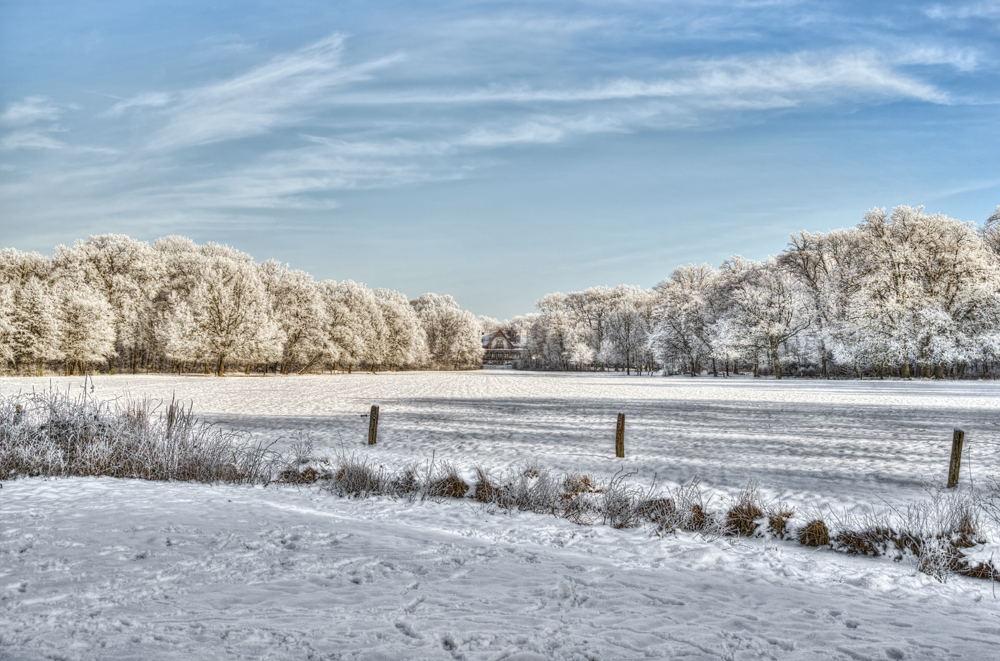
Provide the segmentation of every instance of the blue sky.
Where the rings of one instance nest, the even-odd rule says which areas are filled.
[[[121,232],[146,240],[174,233],[234,245],[261,260],[273,257],[324,278],[353,279],[415,296],[427,291],[450,294],[473,312],[502,317],[528,312],[543,294],[605,284],[654,285],[682,262],[719,262],[735,252],[757,259],[781,251],[790,232],[854,226],[868,207],[909,204],[981,224],[1000,200],[1000,1],[962,2],[380,2],[34,2],[0,2],[0,245],[51,254],[53,246],[97,233]]]

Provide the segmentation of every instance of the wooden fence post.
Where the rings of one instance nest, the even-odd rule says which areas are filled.
[[[955,429],[953,435],[953,442],[949,470],[947,488],[952,488],[957,486],[959,481],[960,467],[962,451],[964,440],[964,431],[960,429]]]
[[[173,403],[171,403],[168,408],[166,437],[168,440],[171,439],[176,416],[176,405]]]
[[[379,406],[373,405],[371,408],[369,419],[368,445],[375,445],[377,438],[378,421],[379,413]]]
[[[621,458],[625,458],[625,449],[624,445],[625,431],[625,413],[619,413],[617,418],[616,441],[616,457]]]

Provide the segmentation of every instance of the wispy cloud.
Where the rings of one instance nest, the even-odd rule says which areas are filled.
[[[895,63],[905,65],[949,65],[962,72],[968,72],[976,70],[979,65],[979,54],[975,49],[962,47],[923,46],[915,48],[903,49],[893,58]]]
[[[120,101],[110,108],[105,114],[106,116],[115,117],[121,116],[126,110],[133,108],[158,108],[167,105],[172,100],[172,95],[167,93],[143,93],[128,99]]]
[[[941,19],[1000,18],[1000,1],[993,0],[973,3],[948,5],[936,4],[924,10],[926,15],[934,19]]]
[[[114,120],[140,108],[151,137],[137,149],[124,149],[118,158],[94,159],[98,166],[75,169],[64,185],[100,199],[101,211],[129,218],[197,218],[202,211],[206,216],[258,214],[268,223],[274,210],[333,209],[341,191],[399,187],[466,178],[508,156],[502,150],[550,145],[590,135],[653,128],[705,127],[735,121],[758,112],[859,101],[871,103],[905,100],[939,104],[949,103],[949,94],[899,67],[942,63],[970,69],[977,65],[976,51],[925,47],[882,54],[869,50],[646,60],[619,68],[617,76],[603,80],[568,77],[566,85],[553,85],[560,76],[524,76],[522,83],[480,85],[466,79],[428,74],[399,54],[352,63],[345,53],[345,38],[337,34],[230,77],[184,90],[142,93],[116,102],[103,116]],[[94,150],[57,141],[41,123],[59,118],[61,109],[39,96],[9,107],[0,120],[18,128],[0,141],[2,149],[63,149],[68,153]],[[261,140],[241,158],[227,160],[226,148],[213,149],[213,167],[191,159],[189,148],[256,136],[274,135],[281,131],[281,140]],[[584,19],[574,30],[586,31],[596,27]],[[533,25],[543,32],[551,27],[532,18]],[[37,186],[56,186],[51,177]]]
[[[26,97],[22,102],[11,103],[6,110],[0,117],[0,123],[9,126],[24,126],[43,121],[55,121],[62,115],[63,110],[46,98],[41,96]]]
[[[648,99],[672,99],[696,106],[735,109],[788,107],[811,101],[836,101],[857,96],[908,98],[936,103],[946,103],[947,95],[933,86],[896,71],[882,58],[871,52],[829,55],[804,53],[790,55],[666,63],[674,76],[648,80],[625,77],[582,88],[541,89],[524,86],[493,86],[467,92],[344,95],[331,102],[345,104],[400,104],[571,103]]]
[[[36,130],[20,130],[9,133],[0,140],[0,148],[5,150],[24,149],[45,149],[50,150],[66,148],[67,144],[53,138],[44,132]]]
[[[392,55],[373,61],[351,66],[343,65],[343,36],[335,34],[296,52],[274,58],[271,62],[242,75],[182,93],[178,102],[166,109],[168,121],[165,127],[156,132],[149,144],[150,148],[160,150],[194,146],[261,134],[274,127],[293,124],[305,117],[336,87],[368,79],[374,72],[403,59],[401,55]]]

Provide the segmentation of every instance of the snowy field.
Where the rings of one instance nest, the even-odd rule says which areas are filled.
[[[1000,603],[990,582],[954,576],[944,585],[918,572],[909,561],[850,557],[770,539],[705,539],[686,533],[660,538],[647,531],[586,527],[539,514],[490,514],[472,500],[440,503],[340,499],[316,488],[207,486],[98,479],[28,480],[4,483],[0,521],[0,652],[1,658],[592,659],[644,658],[743,659],[1000,659]],[[753,476],[768,497],[788,501],[799,512],[833,514],[924,499],[924,484],[944,481],[953,426],[968,432],[963,481],[1000,473],[1000,388],[992,383],[782,381],[483,371],[284,378],[97,377],[94,395],[184,399],[205,418],[285,443],[303,432],[321,452],[356,452],[388,465],[448,459],[470,477],[475,464],[496,469],[533,462],[556,471],[576,470],[607,478],[622,467],[637,471],[635,483],[675,486],[696,477],[721,496],[731,495]],[[81,388],[83,379],[2,379],[2,395],[43,387]],[[613,458],[615,414],[627,413],[626,460]],[[381,405],[379,445],[367,447],[365,414],[372,403]]]
[[[963,478],[1000,473],[1000,384],[993,382],[758,380],[749,378],[629,377],[622,374],[553,374],[506,371],[474,372],[416,372],[280,378],[148,377],[96,377],[94,397],[107,398],[124,395],[193,402],[196,415],[286,445],[299,432],[306,432],[320,451],[346,450],[367,453],[390,466],[435,459],[452,461],[471,476],[474,464],[493,469],[529,462],[558,471],[577,470],[606,478],[622,467],[637,470],[636,481],[657,479],[673,485],[699,476],[705,485],[726,493],[739,489],[753,476],[766,491],[815,507],[885,499],[898,504],[924,495],[923,484],[946,480],[953,427],[967,431]],[[67,379],[2,379],[0,395],[51,387],[82,391],[83,378]],[[626,413],[626,461],[614,459],[616,414]],[[374,449],[366,446],[370,405],[380,404],[379,443]]]

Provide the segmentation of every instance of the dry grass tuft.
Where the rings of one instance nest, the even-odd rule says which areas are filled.
[[[802,530],[799,535],[799,540],[801,544],[812,547],[817,547],[830,544],[830,538],[828,529],[824,521],[820,519],[815,519],[807,524]]]
[[[406,467],[398,474],[393,476],[390,482],[391,491],[395,494],[402,496],[410,497],[419,492],[421,488],[421,484],[416,471],[413,467]]]
[[[478,466],[476,470],[478,480],[474,492],[474,499],[482,503],[494,503],[501,499],[501,488],[490,480],[487,473]]]
[[[832,538],[832,546],[837,550],[852,555],[864,555],[878,557],[885,552],[887,542],[894,538],[891,530],[886,531],[888,535],[884,536],[878,532],[881,528],[876,530],[864,530],[860,531],[846,530],[839,533]]]
[[[677,512],[676,506],[673,498],[665,497],[648,498],[639,505],[640,514],[649,521],[655,523],[661,531],[669,530],[675,527],[674,522]]]
[[[685,528],[694,531],[703,531],[707,526],[709,519],[702,506],[698,504],[694,504],[691,508],[689,516]]]
[[[359,459],[352,456],[341,458],[337,469],[334,475],[334,480],[331,488],[341,495],[346,496],[363,497],[385,493],[385,473],[383,467],[374,467],[365,459]]]
[[[794,511],[784,506],[778,506],[775,510],[771,511],[768,516],[768,531],[774,536],[780,539],[784,539],[788,530],[788,520],[794,516]]]
[[[456,468],[448,464],[443,464],[442,467],[443,476],[432,480],[428,486],[428,494],[432,496],[456,498],[463,498],[469,489],[469,484],[464,481],[458,473]]]
[[[759,493],[758,484],[751,480],[735,499],[735,504],[727,511],[724,531],[728,534],[749,537],[755,535],[760,524],[758,520],[764,518],[763,507]]]
[[[967,562],[964,565],[957,568],[957,572],[962,575],[974,578],[989,580],[1000,582],[1000,570],[996,569],[989,563],[979,563],[970,566]]]

